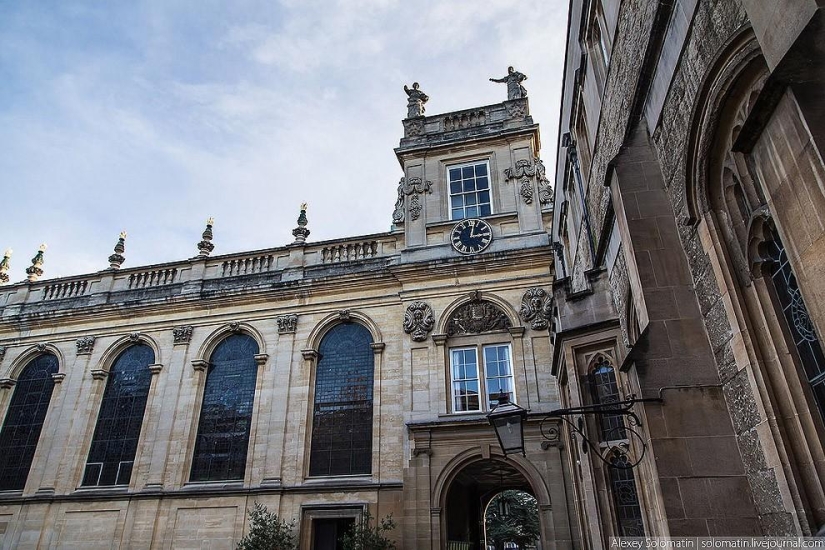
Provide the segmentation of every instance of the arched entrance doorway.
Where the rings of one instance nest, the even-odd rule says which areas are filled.
[[[486,550],[484,528],[485,512],[489,501],[505,490],[516,490],[525,492],[535,497],[535,493],[526,477],[510,461],[494,458],[485,459],[481,458],[468,464],[455,474],[447,491],[443,517],[448,550]]]

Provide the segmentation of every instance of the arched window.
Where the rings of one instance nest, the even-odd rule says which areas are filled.
[[[28,363],[19,376],[0,435],[0,490],[23,490],[25,485],[41,432],[54,386],[52,375],[58,372],[58,361],[55,355],[45,354],[37,357]]]
[[[82,482],[82,486],[98,486],[127,485],[130,481],[151,380],[151,373],[148,367],[154,363],[155,357],[152,348],[144,344],[130,346],[120,354],[110,369]]]
[[[591,371],[590,376],[594,404],[603,405],[619,402],[620,396],[613,367],[606,358],[601,357]],[[602,441],[612,441],[626,438],[622,416],[618,414],[599,415]]]
[[[766,231],[768,239],[763,245],[769,275],[776,293],[777,306],[786,322],[787,331],[792,349],[811,387],[814,400],[821,416],[825,420],[825,356],[815,329],[810,318],[784,247],[776,230],[770,226]]]
[[[255,356],[259,351],[257,342],[248,335],[235,334],[228,337],[217,346],[210,359],[198,427],[190,479],[194,481],[240,480],[244,478],[257,374]]]
[[[625,454],[621,453],[613,453],[609,460],[611,466],[607,469],[618,535],[624,537],[641,537],[645,536],[642,512],[639,501],[634,474]],[[593,405],[610,405],[621,400],[614,368],[606,357],[598,356],[590,374]],[[606,449],[609,443],[626,438],[626,432],[622,415],[618,414],[599,414],[601,443]]]
[[[310,462],[310,476],[321,476],[361,474],[371,474],[373,415],[374,354],[371,347],[372,338],[367,328],[355,323],[345,323],[336,326],[327,333],[321,341],[316,371]]]

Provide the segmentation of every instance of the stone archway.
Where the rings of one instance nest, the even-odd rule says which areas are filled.
[[[514,467],[512,461],[492,457],[480,458],[466,465],[454,475],[447,489],[444,502],[443,531],[446,536],[448,550],[485,550],[484,541],[484,513],[489,501],[504,490],[511,489],[519,490],[536,496],[529,481],[519,470]]]

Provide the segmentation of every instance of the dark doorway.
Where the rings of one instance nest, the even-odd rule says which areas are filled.
[[[488,502],[498,494],[507,489],[522,491],[532,495],[533,491],[529,483],[522,474],[506,461],[495,459],[485,459],[471,463],[458,472],[449,487],[445,503],[446,507],[445,522],[447,546],[450,550],[485,550],[484,515]]]
[[[341,538],[349,529],[354,523],[354,518],[319,518],[313,520],[313,550],[342,550],[343,546],[341,542]]]

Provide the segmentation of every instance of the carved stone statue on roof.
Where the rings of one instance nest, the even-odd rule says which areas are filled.
[[[508,100],[526,98],[527,94],[526,90],[520,83],[527,79],[527,76],[520,72],[514,70],[514,69],[511,65],[508,69],[508,73],[505,77],[498,79],[490,78],[490,82],[503,83],[507,83]]]
[[[418,82],[414,82],[411,89],[404,85],[404,90],[408,96],[408,109],[407,118],[414,118],[424,116],[425,109],[424,104],[428,101],[429,97],[421,90]]]

